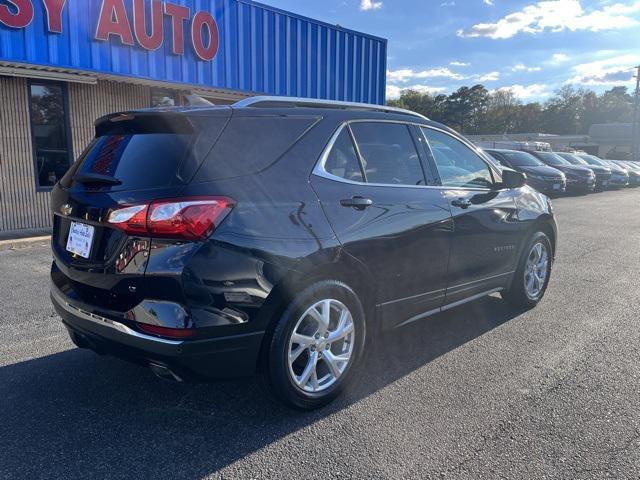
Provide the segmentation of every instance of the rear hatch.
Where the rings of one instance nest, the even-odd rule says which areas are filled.
[[[113,295],[122,292],[121,298],[128,297],[136,278],[143,275],[151,243],[144,233],[137,237],[109,225],[106,221],[113,210],[159,199],[169,199],[178,197],[197,171],[229,121],[231,111],[228,107],[203,110],[163,111],[144,111],[111,115],[96,121],[96,137],[77,161],[53,190],[51,206],[54,216],[52,248],[60,271],[75,283],[92,290],[89,301],[94,304],[106,303],[113,308]],[[120,308],[126,308],[136,299],[130,298]]]

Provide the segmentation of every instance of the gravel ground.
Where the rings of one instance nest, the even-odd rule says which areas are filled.
[[[639,317],[640,281],[640,189],[554,200],[561,230],[558,259],[546,298],[538,308],[523,314],[509,309],[492,296],[385,336],[377,345],[357,386],[338,402],[318,412],[303,414],[285,409],[268,396],[254,379],[203,385],[179,385],[158,380],[145,369],[73,347],[48,301],[49,250],[41,246],[0,252],[0,303],[4,312],[0,325],[0,478],[187,478],[454,478],[458,479],[537,478],[562,479],[640,478],[640,338]]]

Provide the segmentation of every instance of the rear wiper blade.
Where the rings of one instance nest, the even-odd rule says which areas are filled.
[[[111,185],[116,186],[122,184],[122,181],[115,178],[107,175],[95,174],[76,174],[73,178],[74,181],[85,184],[92,184]]]

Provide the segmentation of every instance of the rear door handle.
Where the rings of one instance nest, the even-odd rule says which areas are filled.
[[[470,207],[472,204],[472,202],[466,199],[462,198],[458,199],[451,202],[452,206],[457,207],[462,209],[466,209]]]
[[[341,205],[345,207],[353,208],[357,210],[364,210],[369,207],[373,206],[373,200],[358,196],[356,196],[349,199],[344,199],[340,201]]]

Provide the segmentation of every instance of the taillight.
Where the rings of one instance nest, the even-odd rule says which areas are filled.
[[[107,222],[112,226],[134,235],[143,235],[151,237],[173,238],[198,241],[206,239],[224,219],[236,204],[232,199],[225,197],[197,197],[193,198],[176,199],[155,201],[149,204],[129,206],[112,210],[109,215]]]

